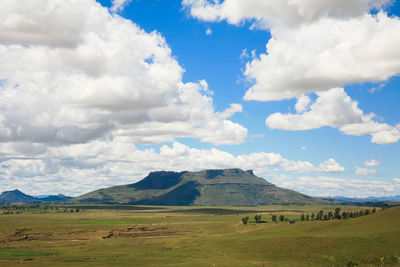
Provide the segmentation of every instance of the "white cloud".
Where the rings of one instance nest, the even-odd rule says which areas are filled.
[[[364,161],[364,165],[370,167],[379,166],[381,164],[380,160],[374,159],[370,159],[372,160],[368,160]]]
[[[306,151],[309,149],[305,146],[303,146],[299,149],[302,151]]]
[[[361,167],[356,166],[356,168],[355,173],[359,175],[365,175],[363,176],[373,175],[377,175],[378,173],[378,171],[374,169],[361,168]]]
[[[387,0],[355,0],[351,1],[343,0],[327,0],[323,1],[317,0],[282,0],[278,1],[272,0],[248,0],[244,1],[240,0],[211,1],[203,0],[183,0],[182,5],[188,9],[191,16],[206,21],[219,21],[226,20],[228,23],[237,25],[247,20],[254,22],[255,26],[262,28],[276,27],[280,26],[291,27],[295,27],[299,24],[312,22],[324,17],[347,18],[360,15],[372,8],[379,8],[390,2]]]
[[[205,81],[184,83],[182,79],[183,69],[171,55],[171,51],[163,37],[157,32],[147,33],[130,21],[111,13],[94,0],[40,0],[33,2],[29,0],[1,1],[0,6],[0,89],[0,142],[11,143],[25,143],[55,145],[64,145],[87,142],[98,139],[111,139],[119,137],[128,137],[132,143],[158,143],[173,140],[177,137],[192,137],[215,144],[234,144],[241,143],[247,135],[247,129],[228,119],[236,112],[240,112],[242,108],[240,104],[232,104],[227,110],[220,112],[215,111],[211,91]],[[115,5],[123,3],[115,1]]]
[[[367,114],[360,110],[357,102],[352,100],[346,93],[343,88],[335,88],[327,91],[317,93],[318,98],[309,106],[309,110],[302,113],[290,114],[274,113],[266,118],[266,123],[268,127],[272,129],[291,130],[306,130],[319,128],[325,126],[329,126],[338,129],[345,134],[358,136],[368,134],[372,135],[371,142],[379,144],[389,144],[396,143],[400,138],[400,129],[399,125],[394,127],[384,123],[378,123],[372,119],[376,116],[373,113]]]
[[[206,31],[206,35],[211,35],[212,33],[212,32],[211,28],[208,27]]]
[[[400,183],[396,182],[396,178],[390,181],[374,180],[349,179],[323,176],[313,177],[307,176],[295,177],[291,177],[284,175],[280,175],[274,178],[274,180],[278,185],[305,193],[314,196],[343,196],[352,197],[387,196],[400,195]]]
[[[311,100],[307,95],[303,95],[299,97],[298,96],[295,106],[295,110],[299,113],[300,113],[306,110],[308,107],[311,101]]]
[[[318,172],[324,172],[335,173],[342,172],[344,171],[344,167],[340,166],[340,164],[333,159],[329,159],[323,162],[317,167],[312,164],[312,163],[305,161],[295,161],[284,159],[281,160],[283,161],[279,164],[283,167],[285,171],[297,173]]]
[[[112,4],[111,11],[114,12],[120,12],[133,0],[112,0]]]
[[[386,83],[382,83],[377,86],[372,88],[371,88],[368,90],[371,94],[377,92],[377,91],[381,91],[386,85]]]
[[[267,52],[247,64],[244,74],[255,83],[246,93],[243,99],[264,101],[288,99],[300,96],[306,93],[319,91],[354,83],[386,81],[389,77],[400,74],[400,35],[396,34],[400,31],[400,20],[396,17],[389,17],[384,13],[380,12],[375,16],[369,14],[345,20],[333,18],[324,18],[311,24],[307,24],[294,28],[283,28],[272,32],[272,36],[267,45]]]
[[[340,166],[340,164],[333,159],[331,158],[326,161],[320,164],[319,167],[321,171],[326,172],[342,172],[344,171],[344,167]]]
[[[287,159],[276,153],[266,153],[262,152],[238,155],[236,156],[224,151],[213,148],[209,149],[200,149],[192,148],[175,141],[172,146],[163,145],[158,152],[153,149],[146,149],[140,150],[130,143],[129,138],[119,137],[111,141],[96,140],[85,144],[78,144],[60,147],[50,147],[41,154],[25,156],[14,151],[8,155],[3,155],[3,160],[0,164],[0,192],[11,189],[18,188],[31,194],[37,194],[60,193],[76,195],[103,187],[119,184],[127,184],[132,183],[146,176],[148,172],[158,170],[175,170],[173,171],[231,168],[253,169],[257,175],[262,175],[267,178],[275,172],[303,173],[334,172],[340,172],[344,170],[335,160],[330,159],[316,166],[306,161],[295,161]]]

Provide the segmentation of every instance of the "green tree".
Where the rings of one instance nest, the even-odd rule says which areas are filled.
[[[311,219],[314,220],[315,216],[313,212],[311,215]]]
[[[280,215],[279,218],[280,221],[283,222],[285,218],[284,215]]]
[[[340,219],[341,218],[340,213],[340,208],[338,207],[335,209],[334,216],[336,219]]]
[[[255,215],[254,219],[255,217],[255,222],[257,223],[261,223],[262,219],[262,215]]]
[[[277,216],[276,215],[272,215],[272,220],[273,222],[277,222]]]
[[[376,212],[376,208],[373,208],[372,211],[372,213],[375,213]]]
[[[306,220],[309,221],[309,214],[306,215]]]
[[[248,225],[249,217],[247,216],[242,218],[242,223],[246,225],[247,223]]]
[[[301,221],[304,221],[305,219],[305,215],[303,213],[301,216]]]
[[[331,220],[329,219],[333,219],[333,214],[330,210],[328,214],[328,219]]]
[[[324,216],[323,211],[324,210],[320,210],[318,214],[317,213],[317,218],[318,220],[322,220]]]

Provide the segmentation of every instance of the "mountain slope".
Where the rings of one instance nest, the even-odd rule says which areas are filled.
[[[45,204],[51,202],[59,202],[68,200],[73,198],[71,197],[60,194],[58,195],[50,195],[43,197],[34,197],[26,194],[22,192],[17,189],[10,191],[6,191],[1,194],[0,195],[0,204],[15,203],[33,203],[37,204],[41,203]]]
[[[38,198],[40,197],[36,197],[37,199],[43,202],[50,202],[59,201],[63,201],[67,200],[72,199],[72,197],[63,195],[64,194],[60,194],[56,195],[47,195],[49,196]]]
[[[37,203],[41,201],[39,200],[34,197],[27,195],[16,189],[17,190],[7,191],[3,192],[0,196],[0,203],[19,203],[17,202],[26,203]]]
[[[329,203],[329,201],[311,197],[294,191],[280,188],[254,175],[252,171],[245,171],[238,169],[227,169],[223,170],[207,170],[195,172],[172,172],[166,171],[152,172],[142,180],[134,184],[111,187],[94,191],[74,199],[73,202],[78,203],[109,204],[137,204],[160,205],[213,205],[218,206],[241,205],[251,206],[258,205],[283,204],[296,204]]]

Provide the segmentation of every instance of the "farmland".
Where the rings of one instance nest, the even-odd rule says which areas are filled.
[[[0,215],[0,266],[11,266],[25,264],[31,266],[126,266],[344,266],[353,263],[363,266],[399,266],[400,242],[400,207],[389,208],[369,215],[344,220],[300,221],[301,214],[318,213],[321,209],[326,214],[337,207],[312,205],[299,206],[289,205],[281,206],[275,205],[258,207],[174,207],[152,206],[80,206],[25,210],[17,214]],[[282,222],[275,223],[271,221],[272,215],[283,215],[296,223]],[[353,212],[370,209],[366,207],[341,206],[342,211]],[[253,217],[259,213],[267,223],[256,224]],[[245,226],[241,220],[245,215],[251,219]]]

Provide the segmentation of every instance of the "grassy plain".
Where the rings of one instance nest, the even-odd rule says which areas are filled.
[[[370,215],[344,220],[314,221],[297,222],[293,224],[271,222],[271,214],[284,215],[293,219],[299,218],[302,213],[308,214],[316,213],[322,208],[326,213],[334,210],[335,206],[305,206],[226,207],[144,207],[128,206],[111,208],[106,206],[89,207],[81,206],[81,212],[61,213],[54,212],[44,213],[29,213],[0,215],[0,266],[90,266],[224,266],[345,266],[350,262],[357,263],[361,266],[400,266],[400,207],[389,208]],[[262,214],[267,223],[242,225],[241,220],[242,216],[249,216],[252,220],[256,214]],[[360,207],[342,206],[342,210],[351,211],[365,209]]]

